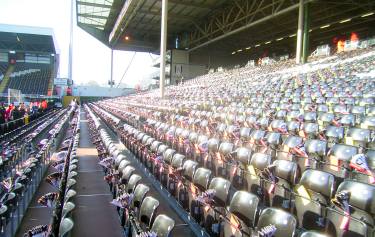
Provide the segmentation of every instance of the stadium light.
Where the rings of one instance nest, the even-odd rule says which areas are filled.
[[[374,12],[371,12],[367,13],[361,16],[361,17],[365,17],[370,16],[374,14]]]
[[[257,44],[256,46],[255,44],[255,47],[259,47],[260,45],[261,44]]]
[[[329,23],[328,25],[321,26],[320,28],[322,29],[330,27]]]
[[[232,51],[232,55],[236,54],[235,50],[233,53]]]
[[[251,47],[247,47],[244,49],[248,50],[252,48]]]
[[[242,52],[243,50],[242,49],[238,49],[237,52]]]
[[[346,19],[339,22],[339,23],[343,23],[351,21],[351,18],[347,19]]]
[[[272,41],[269,41],[265,42],[265,44],[270,44],[271,42]]]
[[[281,38],[276,39],[276,41],[280,41],[284,39],[283,37]]]
[[[297,36],[295,35],[297,34],[293,34],[288,36],[291,38]]]

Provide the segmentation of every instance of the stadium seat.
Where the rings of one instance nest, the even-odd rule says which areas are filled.
[[[375,212],[375,203],[373,197],[375,194],[375,187],[372,185],[351,181],[343,181],[338,188],[332,206],[327,210],[328,230],[331,235],[340,236],[373,236],[373,231],[374,221],[373,216]]]
[[[295,199],[295,205],[300,227],[302,227],[311,230],[313,229],[318,230],[323,229],[325,225],[324,221],[326,209],[330,204],[330,200],[333,196],[335,188],[335,177],[331,174],[323,171],[308,169],[302,175],[300,182],[296,185],[294,189],[296,194]]]

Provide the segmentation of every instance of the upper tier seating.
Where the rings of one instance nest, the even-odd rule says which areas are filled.
[[[33,63],[17,63],[14,70],[10,75],[10,80],[6,88],[18,89],[24,94],[31,94],[46,95],[48,90],[48,84],[51,77],[52,70],[50,65],[37,64]]]
[[[7,68],[7,65],[9,64],[1,62],[0,65],[0,81],[2,80],[6,72]]]

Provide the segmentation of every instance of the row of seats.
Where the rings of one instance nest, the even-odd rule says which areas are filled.
[[[15,141],[22,138],[23,137],[38,126],[38,124],[40,125],[43,120],[48,117],[51,117],[52,114],[56,113],[56,110],[50,110],[46,112],[48,113],[42,114],[37,114],[33,116],[33,114],[30,118],[30,122],[26,124],[19,127],[15,129],[8,129],[8,132],[1,134],[0,139],[0,145],[3,146],[11,141]]]
[[[208,148],[209,153],[224,152],[230,155],[231,153],[240,148],[243,153],[248,149],[248,157],[243,157],[245,163],[250,157],[251,153],[261,152],[269,155],[272,161],[279,159],[295,161],[302,172],[307,168],[316,168],[333,172],[338,177],[344,178],[350,176],[357,176],[371,183],[373,182],[371,177],[361,177],[363,172],[358,174],[357,170],[353,170],[347,169],[341,170],[337,163],[341,163],[348,169],[353,156],[363,153],[368,157],[369,163],[371,166],[374,159],[374,151],[370,149],[363,151],[363,147],[361,141],[366,142],[366,136],[360,141],[360,133],[369,134],[371,130],[358,129],[354,128],[348,129],[357,136],[348,136],[346,140],[352,139],[350,144],[342,144],[336,142],[333,138],[329,141],[322,139],[302,137],[297,134],[293,134],[279,131],[276,127],[270,130],[254,129],[246,127],[238,128],[229,127],[222,130],[224,135],[222,137],[213,135],[198,130],[191,127],[181,126],[178,123],[158,122],[157,117],[154,119],[146,119],[144,126],[146,131],[157,137],[177,146],[179,142],[184,144],[180,149],[186,150],[194,156],[196,148],[205,144]],[[120,115],[125,115],[125,109],[115,111],[116,106],[112,104],[109,106],[103,105],[106,109],[111,110]],[[340,127],[335,127],[331,126],[332,130],[340,130]],[[332,135],[334,131],[329,130],[328,135]],[[226,145],[226,151],[223,150]],[[342,152],[349,149],[350,151]],[[139,117],[139,113],[135,116]],[[221,143],[223,145],[220,149]]]
[[[50,223],[43,225],[36,226],[26,232],[24,236],[55,236],[64,237],[69,236],[74,224],[72,212],[75,208],[74,198],[76,194],[74,187],[76,183],[75,177],[79,174],[76,170],[78,165],[77,152],[80,136],[80,130],[79,126],[80,120],[80,110],[78,106],[69,107],[69,110],[66,114],[66,131],[61,133],[64,134],[64,138],[58,143],[54,153],[50,155],[49,163],[55,170],[49,173],[48,173],[45,179],[46,182],[53,186],[56,191],[45,194],[38,198],[38,203],[43,206],[53,209],[53,215]]]
[[[322,189],[324,190],[328,184],[332,186],[334,177],[332,175],[327,177],[328,173],[316,171],[310,169],[305,172],[301,181],[298,185],[297,192],[295,196],[294,204],[297,210],[301,210],[296,214],[300,214],[300,221],[305,217],[304,223],[299,224],[305,228],[311,227],[310,228],[318,227],[315,222],[311,223],[311,218],[319,220],[323,211],[323,209],[327,209],[329,208],[327,203],[323,204],[323,200],[319,202],[309,196],[316,193],[320,193]],[[129,134],[123,134],[123,136],[130,136],[126,138],[125,143],[131,147],[135,145],[134,144],[143,147],[151,153],[151,161],[148,159],[143,157],[144,161],[153,172],[157,175],[159,168],[152,167],[152,159],[158,159],[170,164],[175,165],[174,169],[178,168],[183,167],[183,172],[187,169],[192,169],[184,166],[186,163],[186,166],[193,165],[199,165],[198,163],[190,160],[186,161],[182,164],[183,159],[184,160],[185,156],[178,154],[173,155],[176,151],[166,148],[168,147],[141,132],[137,132],[134,129],[126,132]],[[278,182],[270,185],[262,185],[262,180],[261,176],[256,174],[256,171],[253,175],[249,180],[253,184],[254,188],[249,188],[257,197],[258,201],[264,195],[259,195],[259,188],[263,188],[267,192],[273,186],[274,192],[272,196],[274,201],[279,203],[279,207],[290,210],[290,208],[285,208],[285,203],[292,201],[287,196],[291,194],[290,191],[292,189],[285,190],[288,177],[291,173],[296,172],[296,168],[289,163],[285,162],[279,162],[280,166],[276,168],[279,174],[284,176],[278,176]],[[201,189],[207,190],[210,178],[208,178],[213,172],[206,168],[198,168],[203,174],[197,175],[197,177],[193,174],[190,175],[190,181],[194,181],[195,178],[199,179],[199,177],[206,177],[206,180],[201,181],[195,180],[198,184]],[[264,159],[261,154],[257,153],[251,160],[250,164],[254,164],[258,163],[261,165],[266,166]],[[311,184],[312,180],[314,180],[318,177],[326,178],[327,183],[315,184],[317,183]],[[370,192],[370,194],[374,192],[374,190],[368,187],[366,190]],[[133,147],[132,151],[139,154],[139,148],[137,153],[137,148]],[[367,199],[361,200],[365,203],[367,203],[369,198],[367,195]],[[305,207],[306,203],[310,203],[310,209],[307,207]],[[228,186],[229,191],[230,181],[226,179]],[[357,189],[360,184],[355,183],[351,186],[357,185]],[[293,236],[289,234],[285,235],[285,232],[282,236]],[[162,155],[163,158],[154,158]],[[278,206],[274,202],[272,206]],[[368,232],[368,229],[365,229],[364,232]],[[171,168],[165,168],[165,170],[169,170]],[[356,224],[351,224],[352,228]],[[308,196],[302,195],[308,193]],[[176,166],[176,164],[180,164],[180,166]],[[143,142],[149,139],[150,141]],[[332,197],[332,194],[327,195]],[[293,171],[287,170],[289,168]],[[340,194],[340,187],[338,192]],[[142,140],[147,137],[148,139]],[[310,192],[306,191],[307,188]],[[202,186],[202,183],[206,185]],[[214,181],[215,177],[211,182]],[[337,217],[340,213],[335,216]],[[330,201],[328,198],[328,203]],[[265,204],[263,201],[263,205]],[[300,191],[303,190],[304,192]],[[286,205],[289,206],[290,204]],[[316,213],[312,212],[315,211]],[[358,224],[361,225],[362,223]]]
[[[297,227],[289,226],[294,234],[299,231],[314,230],[334,236],[372,236],[374,227],[373,208],[375,159],[374,154],[374,79],[369,72],[375,69],[373,63],[375,55],[371,49],[364,53],[342,58],[332,58],[327,65],[306,65],[304,73],[297,72],[298,68],[285,71],[271,71],[256,69],[242,69],[213,74],[176,86],[166,88],[166,99],[159,99],[157,90],[103,101],[92,107],[99,112],[103,109],[108,112],[101,112],[110,126],[121,134],[124,142],[179,201],[180,188],[190,191],[190,185],[194,185],[198,196],[210,195],[211,180],[219,178],[229,181],[234,190],[224,206],[229,206],[235,192],[243,191],[256,196],[260,203],[250,230],[256,231],[261,213],[268,208],[277,209],[293,216]],[[186,161],[196,166],[188,176],[184,177]],[[183,197],[190,202],[181,204],[193,215],[190,203],[196,199]],[[169,176],[175,185],[173,191],[169,186]],[[132,126],[123,128],[122,121]],[[201,174],[194,179],[198,168]],[[173,180],[175,176],[179,177],[175,183]],[[210,177],[201,180],[197,177]],[[225,207],[221,212],[229,211]],[[285,233],[280,236],[289,236]]]
[[[114,191],[114,199],[112,203],[117,206],[121,220],[127,236],[156,236],[161,237],[174,236],[174,231],[175,221],[163,213],[163,211],[158,209],[160,201],[148,194],[151,188],[141,182],[142,177],[137,174],[134,167],[128,166],[127,180],[123,180],[119,185],[113,185],[113,179],[118,179],[120,170],[110,170],[105,164],[106,178],[110,184],[111,189]],[[96,145],[102,165],[107,162],[111,163],[113,159],[108,157],[115,157],[123,162],[130,164],[130,161],[122,154],[101,124],[99,120],[89,107],[86,104],[85,108],[87,112],[89,121],[90,135],[92,142]],[[94,111],[97,112],[96,108]]]
[[[20,216],[25,211],[34,193],[37,186],[42,178],[42,174],[46,168],[46,163],[48,159],[48,154],[53,148],[55,140],[59,137],[59,133],[66,118],[65,114],[65,110],[51,112],[36,122],[25,127],[23,131],[3,140],[1,145],[0,168],[1,181],[0,194],[0,235],[8,236],[13,235],[20,221]]]

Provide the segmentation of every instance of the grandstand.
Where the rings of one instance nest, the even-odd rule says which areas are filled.
[[[0,82],[0,93],[7,93],[8,88],[20,90],[23,94],[34,95],[47,95],[51,96],[53,91],[53,83],[58,71],[59,57],[59,52],[57,48],[52,29],[46,28],[6,25],[2,24],[0,27]]]
[[[67,108],[52,109],[37,119],[0,137],[1,149],[0,236],[92,236],[118,236],[175,237],[183,236],[246,237],[371,237],[375,235],[375,42],[375,1],[266,0],[262,1],[238,0],[77,0],[76,6],[77,25],[112,49],[148,52],[162,55],[154,63],[160,70],[160,89],[152,89],[110,98],[108,94],[119,95],[128,91],[110,88],[96,93],[99,87],[72,87],[87,100],[72,99]],[[6,84],[32,91],[40,89],[11,81],[15,78],[51,76],[48,65],[9,62],[0,64],[1,77]],[[94,92],[104,98],[94,102],[91,97]],[[67,79],[61,80],[61,85],[67,85]]]

